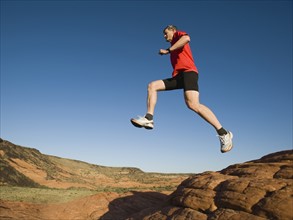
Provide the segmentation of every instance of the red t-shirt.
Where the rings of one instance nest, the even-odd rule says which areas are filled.
[[[173,51],[172,51],[170,55],[171,63],[173,67],[174,71],[173,69],[172,77],[174,77],[180,72],[186,72],[193,71],[197,73],[198,73],[197,67],[195,65],[189,43],[188,43],[181,48]],[[171,45],[174,45],[182,36],[187,35],[187,33],[180,31],[176,31],[173,36],[173,38],[171,42]]]

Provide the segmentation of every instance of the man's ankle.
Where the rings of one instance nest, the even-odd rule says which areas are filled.
[[[153,120],[153,115],[149,113],[148,112],[145,116],[145,118],[149,120]]]
[[[221,135],[226,135],[227,133],[227,132],[223,127],[217,130],[218,135],[223,136]]]

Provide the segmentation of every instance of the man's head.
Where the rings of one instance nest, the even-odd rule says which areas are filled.
[[[164,39],[165,38],[167,42],[171,42],[174,34],[177,30],[177,27],[173,25],[168,25],[163,31],[164,35]]]

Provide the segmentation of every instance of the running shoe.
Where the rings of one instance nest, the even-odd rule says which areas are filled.
[[[224,153],[228,152],[229,151],[233,148],[233,145],[232,140],[233,136],[232,132],[227,131],[227,134],[220,136],[218,136],[220,140],[221,148],[221,152]]]
[[[154,128],[154,124],[153,120],[148,120],[148,119],[144,117],[138,116],[137,118],[133,118],[131,119],[131,123],[136,127],[141,128],[143,127],[147,129],[152,129]]]

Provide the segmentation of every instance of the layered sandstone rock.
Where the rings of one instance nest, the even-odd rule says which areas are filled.
[[[262,220],[266,219],[293,220],[293,169],[292,165],[293,157],[293,150],[275,153],[268,155],[258,160],[247,162],[246,163],[233,165],[219,172],[207,172],[193,176],[187,179],[180,184],[175,192],[171,194],[167,202],[160,207],[154,207],[131,216],[128,220],[141,219],[147,220],[156,219],[165,220],[169,219],[184,220],[190,219],[203,220],[210,219],[225,220],[229,219],[238,220]]]

